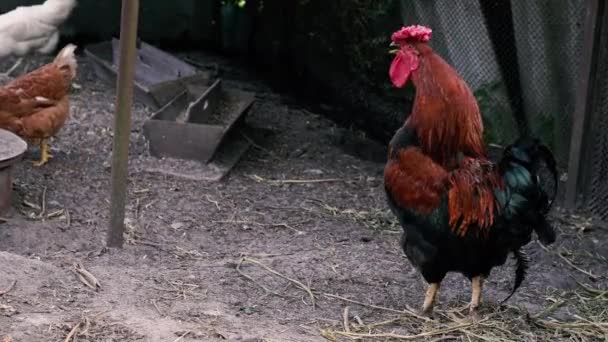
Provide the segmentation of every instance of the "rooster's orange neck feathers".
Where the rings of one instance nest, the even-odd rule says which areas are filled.
[[[485,151],[482,140],[483,126],[479,108],[471,90],[454,69],[450,66],[426,44],[418,44],[417,48],[420,53],[420,63],[418,68],[412,75],[412,81],[416,89],[416,95],[412,112],[409,120],[417,131],[423,151],[431,156],[441,164],[448,163],[450,158],[460,153],[473,157],[485,157]]]

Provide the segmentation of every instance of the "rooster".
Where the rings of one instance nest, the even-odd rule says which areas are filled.
[[[1,15],[0,16],[0,59],[13,55],[19,56],[23,56],[31,52],[36,52],[44,54],[48,54],[54,51],[59,41],[59,31],[58,27],[68,18],[76,4],[76,0],[46,0],[43,4],[28,6],[22,6]],[[11,69],[2,75],[8,76],[21,64],[22,59],[20,58]]]
[[[472,281],[472,292],[469,310],[473,317],[477,316],[484,279],[488,277],[493,267],[503,265],[510,253],[514,254],[517,264],[513,290],[506,300],[517,290],[524,278],[528,260],[521,248],[531,240],[532,232],[536,232],[541,242],[548,245],[555,241],[555,231],[547,221],[546,216],[556,195],[557,177],[555,160],[549,149],[534,138],[522,137],[506,148],[500,162],[494,163],[487,158],[482,139],[483,125],[478,105],[468,85],[427,43],[431,38],[431,29],[421,26],[408,26],[392,34],[395,57],[388,72],[392,82],[398,88],[402,87],[411,79],[416,91],[411,114],[389,143],[389,154],[384,173],[385,188],[390,209],[398,218],[403,228],[401,244],[407,257],[429,284],[422,307],[422,314],[431,315],[441,282],[448,272],[460,272]]]
[[[7,85],[0,88],[0,127],[11,131],[22,137],[39,144],[41,156],[39,161],[35,162],[34,166],[40,166],[48,162],[52,156],[49,152],[48,139],[56,134],[64,124],[69,114],[69,100],[68,96],[71,84],[76,75],[77,63],[75,56],[76,45],[68,44],[59,52],[54,61],[15,79]]]

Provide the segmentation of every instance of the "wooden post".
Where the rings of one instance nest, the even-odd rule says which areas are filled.
[[[589,0],[586,2],[587,10],[584,29],[584,35],[579,76],[576,88],[576,101],[572,121],[572,131],[568,167],[568,180],[566,184],[565,202],[565,206],[569,208],[574,208],[577,203],[577,196],[580,187],[579,184],[581,172],[581,162],[584,149],[584,141],[586,128],[588,124],[587,120],[591,108],[595,69],[597,64],[599,30],[601,27],[601,21],[604,0]]]
[[[107,236],[107,247],[122,247],[123,243],[124,222],[127,190],[128,170],[128,157],[131,117],[131,110],[133,99],[133,82],[135,70],[136,46],[139,9],[139,0],[122,0],[120,40],[120,57],[117,81],[116,112],[115,116],[112,159],[110,214],[110,225]]]

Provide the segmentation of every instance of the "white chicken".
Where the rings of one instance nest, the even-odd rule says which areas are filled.
[[[47,0],[43,3],[38,5],[26,6],[21,6],[0,16],[0,59],[11,56],[23,56],[29,53],[35,52],[44,54],[48,54],[54,51],[59,40],[59,26],[69,17],[78,0]],[[0,75],[8,76],[23,62],[21,57],[15,64],[6,72]]]

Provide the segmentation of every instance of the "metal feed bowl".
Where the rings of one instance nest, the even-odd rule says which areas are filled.
[[[12,189],[12,176],[11,174],[13,166],[20,161],[27,148],[27,143],[17,135],[3,129],[0,129],[0,215],[1,215],[7,212],[11,205]]]

